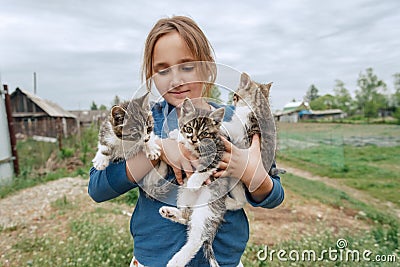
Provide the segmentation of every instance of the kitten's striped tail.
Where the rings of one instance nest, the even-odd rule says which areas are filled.
[[[212,247],[212,243],[208,240],[206,240],[203,245],[203,250],[205,258],[208,259],[211,267],[219,267],[219,265],[215,257],[215,255]]]

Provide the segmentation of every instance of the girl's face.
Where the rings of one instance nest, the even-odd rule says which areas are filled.
[[[193,99],[200,98],[202,95],[203,84],[201,80],[195,59],[182,38],[178,32],[171,32],[161,37],[155,44],[153,55],[153,77],[155,85],[162,96],[168,103],[174,106],[180,105],[186,97]]]

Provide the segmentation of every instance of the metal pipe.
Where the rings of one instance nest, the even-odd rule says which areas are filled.
[[[6,109],[7,117],[9,132],[11,148],[12,152],[13,160],[14,171],[15,175],[19,175],[19,165],[17,149],[16,143],[16,139],[14,129],[14,124],[12,115],[11,104],[10,96],[8,90],[8,86],[4,84],[3,86],[5,94],[5,105]]]

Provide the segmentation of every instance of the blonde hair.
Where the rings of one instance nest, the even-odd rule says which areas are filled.
[[[174,17],[160,19],[153,27],[149,33],[145,43],[142,70],[142,78],[146,78],[146,86],[148,91],[151,90],[153,70],[153,54],[155,45],[160,38],[166,34],[176,31],[182,38],[196,61],[203,61],[199,64],[203,67],[200,68],[202,77],[208,77],[207,81],[204,87],[203,96],[209,97],[213,84],[216,78],[215,62],[213,49],[210,43],[200,28],[191,18],[184,16],[172,16]]]

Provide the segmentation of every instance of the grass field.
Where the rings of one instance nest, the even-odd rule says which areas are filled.
[[[333,124],[299,123],[297,124],[279,124],[279,146],[278,159],[315,174],[341,180],[346,185],[365,191],[369,194],[383,201],[390,201],[400,207],[399,189],[400,185],[400,125],[365,125]]]

